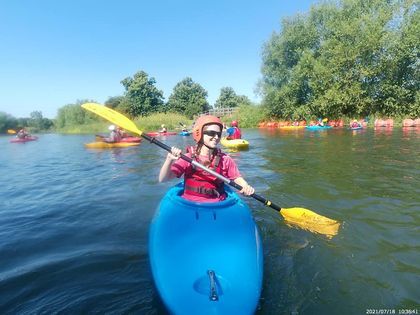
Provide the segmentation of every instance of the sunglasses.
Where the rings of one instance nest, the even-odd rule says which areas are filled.
[[[218,132],[213,130],[205,130],[207,131],[203,131],[203,134],[207,135],[211,137],[215,137],[216,135],[220,138],[221,138],[222,132]]]

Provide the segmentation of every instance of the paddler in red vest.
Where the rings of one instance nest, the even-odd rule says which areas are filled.
[[[249,185],[241,175],[234,160],[229,156],[222,152],[217,146],[220,142],[223,126],[221,120],[215,116],[207,115],[198,118],[192,130],[193,137],[197,145],[193,147],[188,148],[186,155],[203,165],[231,180],[243,187],[240,192],[248,196],[254,194],[254,188]],[[199,202],[217,202],[225,199],[226,195],[223,182],[207,172],[198,168],[194,168],[190,163],[179,158],[181,153],[180,148],[172,147],[171,153],[168,153],[167,157],[160,171],[159,178],[159,182],[163,182],[170,179],[184,175],[184,191],[182,197],[188,200]]]
[[[228,134],[227,138],[228,140],[241,139],[241,131],[238,126],[238,122],[235,120],[231,122],[231,127],[227,129],[227,134]]]

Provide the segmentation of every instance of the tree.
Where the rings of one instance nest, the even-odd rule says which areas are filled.
[[[47,118],[44,118],[41,111],[34,111],[30,113],[30,118],[28,121],[28,126],[34,129],[35,130],[47,130],[53,126],[53,121]]]
[[[68,104],[58,109],[57,117],[55,122],[57,127],[60,128],[77,125],[87,124],[93,122],[98,121],[98,116],[87,111],[82,108],[81,105],[88,102],[95,102],[90,100],[79,100],[74,104]]]
[[[141,116],[145,116],[158,111],[162,110],[163,104],[163,92],[155,87],[156,80],[152,77],[149,78],[147,73],[143,71],[138,71],[132,78],[128,77],[122,80],[121,82],[126,91],[125,96],[128,102],[128,114],[134,117]]]
[[[4,112],[0,112],[0,133],[7,133],[5,132],[9,129],[17,129],[18,126],[19,128],[18,122],[16,118]]]
[[[342,0],[337,2],[332,1],[313,6],[308,14],[296,16],[282,20],[282,29],[280,33],[274,33],[263,49],[263,77],[260,83],[264,105],[272,116],[287,118],[298,115],[327,116],[331,117],[375,114],[390,115],[413,113],[419,108],[416,94],[419,89],[418,34],[420,21],[417,2],[410,0],[372,0],[368,1],[350,0]]]
[[[224,87],[220,90],[220,94],[218,98],[215,103],[215,108],[231,108],[238,107],[242,105],[252,105],[252,103],[247,96],[243,95],[237,95],[232,87]]]
[[[109,97],[108,100],[105,101],[104,105],[112,109],[116,109],[123,101],[124,103],[125,97],[123,96],[115,96],[113,97]]]
[[[238,97],[232,87],[224,87],[220,89],[220,94],[218,98],[215,103],[215,108],[228,108],[237,107],[238,105]]]
[[[173,91],[168,100],[167,106],[167,110],[183,114],[191,119],[195,115],[209,110],[209,105],[207,101],[207,91],[199,84],[194,82],[190,77],[186,77],[181,81],[177,83],[173,90]]]
[[[238,106],[252,106],[253,104],[249,98],[247,96],[243,95],[238,95],[237,98]]]

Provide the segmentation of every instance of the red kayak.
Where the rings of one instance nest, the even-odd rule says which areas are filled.
[[[167,132],[163,133],[159,132],[149,132],[145,134],[149,135],[148,136],[152,137],[163,136],[176,135],[179,133],[175,132]]]
[[[23,143],[31,141],[34,141],[38,139],[38,137],[34,136],[28,136],[30,137],[20,138],[14,138],[9,141],[12,143]]]
[[[122,138],[119,142],[133,143],[137,143],[141,142],[142,138],[138,137],[130,136],[129,136]],[[106,138],[107,138],[106,136],[98,135],[95,136],[97,141],[102,141]]]
[[[130,137],[126,137],[122,138],[120,142],[124,142],[135,143],[141,142],[142,138],[138,137],[128,136]]]

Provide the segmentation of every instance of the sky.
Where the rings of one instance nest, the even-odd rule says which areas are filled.
[[[257,82],[261,79],[262,49],[273,33],[281,31],[281,19],[308,11],[315,0],[264,0],[260,1],[240,0],[214,0],[210,1],[188,0],[157,0],[151,1],[129,0],[110,1],[90,0],[22,0],[16,1],[8,0],[0,3],[0,110],[17,118],[30,116],[32,111],[41,111],[44,117],[55,118],[60,107],[81,100],[93,100],[102,104],[110,97],[125,94],[121,82],[124,78],[133,76],[137,71],[144,71],[156,80],[155,86],[162,91],[166,101],[171,94],[175,85],[187,76],[208,91],[208,101],[212,106],[219,96],[221,87],[232,87],[237,95],[245,95],[255,102],[260,102],[260,97],[256,92]]]

